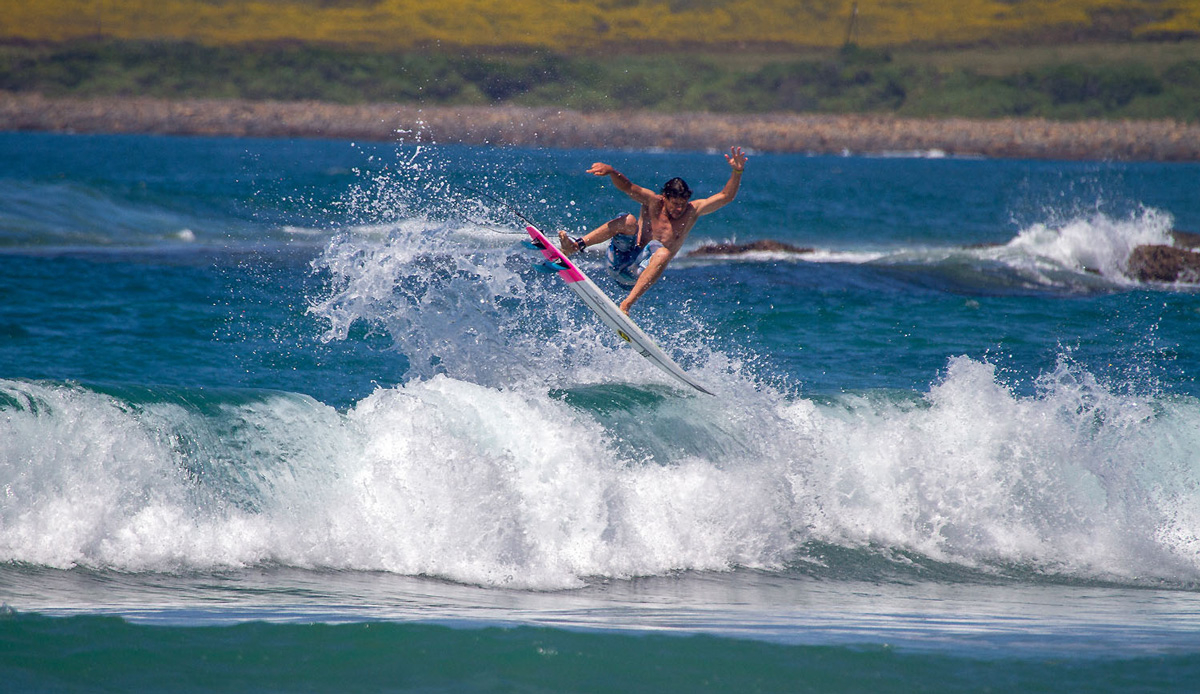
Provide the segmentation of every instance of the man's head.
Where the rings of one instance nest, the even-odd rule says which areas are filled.
[[[660,190],[665,199],[668,216],[672,218],[677,218],[682,215],[692,194],[691,190],[683,179],[676,177],[666,182]]]

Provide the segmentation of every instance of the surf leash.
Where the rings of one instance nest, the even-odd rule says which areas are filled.
[[[468,186],[463,186],[464,189],[472,193],[492,200],[505,207],[530,227],[540,229],[539,225],[535,223],[513,205],[493,194],[475,189]],[[534,263],[535,270],[545,273],[557,273],[571,269],[559,262],[550,259],[544,262]],[[531,240],[524,240],[522,245],[530,249],[541,251],[545,249],[545,245],[539,241]]]
[[[513,205],[507,201],[487,191],[481,191],[472,187],[463,185],[463,189],[473,194],[487,198],[505,207],[526,224],[540,229],[542,227],[534,222]]]

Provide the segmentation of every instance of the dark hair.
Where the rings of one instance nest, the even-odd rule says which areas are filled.
[[[693,195],[691,190],[683,179],[677,177],[669,180],[662,186],[661,194],[667,197],[689,199]]]

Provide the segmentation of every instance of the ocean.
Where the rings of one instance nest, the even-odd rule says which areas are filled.
[[[811,157],[752,152],[737,201],[700,221],[662,280],[634,307],[633,318],[714,397],[678,385],[610,333],[553,274],[538,273],[518,215],[577,235],[634,206],[606,181],[584,173],[594,161],[608,162],[647,188],[681,175],[701,197],[717,192],[729,175],[719,142],[711,152],[547,150],[439,145],[418,129],[389,142],[0,133],[0,690],[16,692],[564,692],[1193,691],[1200,674],[1200,301],[1195,285],[1138,283],[1124,269],[1134,246],[1169,243],[1171,230],[1200,231],[1200,164],[967,159],[926,152]],[[769,239],[813,251],[689,256],[703,244]],[[595,248],[579,262],[603,290],[620,299]]]

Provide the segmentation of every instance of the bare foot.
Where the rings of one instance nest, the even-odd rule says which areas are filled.
[[[566,231],[562,230],[558,232],[560,244],[560,247],[565,256],[569,256],[579,251],[578,247],[574,240],[569,237]]]

